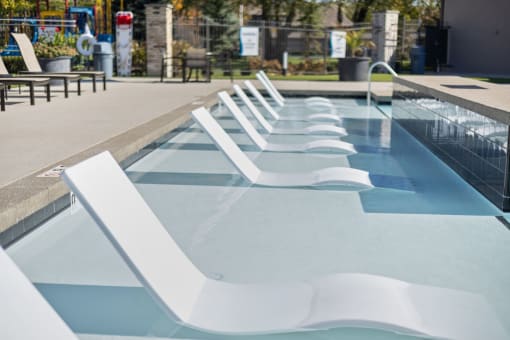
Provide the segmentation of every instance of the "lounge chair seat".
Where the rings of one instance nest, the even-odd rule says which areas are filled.
[[[103,90],[106,90],[106,77],[104,71],[77,71],[62,73],[53,73],[43,72],[36,55],[30,40],[24,33],[11,33],[19,48],[28,71],[24,71],[25,74],[48,76],[56,79],[60,79],[64,80],[64,86],[70,80],[78,80],[78,95],[81,94],[80,82],[82,77],[92,78],[93,92],[96,92],[96,80],[103,78]],[[67,98],[67,90],[65,90],[66,96]]]
[[[330,113],[320,113],[312,114],[301,117],[283,117],[276,112],[267,101],[249,80],[246,80],[244,83],[247,88],[250,92],[271,116],[274,119],[280,121],[294,121],[298,120],[317,121],[331,121],[337,123],[341,122],[341,119],[338,115]]]
[[[51,95],[49,78],[33,77],[14,77],[10,75],[4,63],[2,58],[0,56],[0,82],[6,86],[13,85],[27,85],[29,88],[30,104],[35,106],[35,93],[34,86],[44,86],[46,94],[46,100],[49,102],[51,99]],[[1,111],[5,111],[5,95],[4,97],[4,104],[1,108]]]
[[[279,173],[262,171],[246,156],[232,139],[203,106],[191,112],[193,118],[208,135],[234,166],[243,176],[250,183],[262,186],[281,187],[286,187],[307,186],[311,187],[324,186],[338,186],[349,189],[358,190],[364,190],[373,188],[368,172],[356,169],[339,167],[329,168],[309,172],[291,173]]]
[[[263,151],[278,152],[302,152],[325,151],[331,151],[352,154],[356,153],[353,144],[348,143],[337,140],[326,139],[316,140],[307,143],[299,144],[280,144],[268,143],[260,133],[255,128],[226,91],[218,92],[218,96],[220,100],[232,114],[249,137],[256,146]]]
[[[344,128],[333,125],[322,124],[314,125],[299,129],[300,128],[276,128],[271,125],[260,112],[258,109],[251,101],[244,92],[238,85],[234,85],[233,88],[237,95],[247,107],[257,121],[267,133],[273,134],[290,135],[302,134],[319,135],[331,134],[330,135],[346,136],[347,132]]]
[[[423,338],[466,340],[478,340],[482,339],[501,340],[510,338],[483,297],[467,292],[410,283],[382,276],[359,273],[339,273],[300,282],[244,284],[225,282],[208,278],[193,264],[168,232],[109,153],[104,152],[66,170],[63,175],[64,180],[140,281],[169,317],[178,323],[202,331],[220,334],[260,334],[320,330],[338,327],[355,327],[376,329]]]
[[[21,340],[40,339],[63,340],[79,340],[76,336],[52,308],[0,246],[0,339],[5,340]]]

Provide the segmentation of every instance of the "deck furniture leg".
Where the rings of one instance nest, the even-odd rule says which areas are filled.
[[[160,81],[161,82],[163,82],[165,66],[165,60],[166,59],[162,58],[161,66]]]
[[[64,79],[64,90],[65,98],[68,98],[68,93],[69,81],[66,77],[66,79]]]
[[[0,92],[0,109],[1,111],[5,111],[5,88],[2,88]]]
[[[32,83],[29,84],[30,98],[30,105],[35,105],[35,101],[34,84]]]

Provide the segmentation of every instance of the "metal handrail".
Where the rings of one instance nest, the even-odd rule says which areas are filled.
[[[385,62],[381,61],[380,61],[371,65],[368,72],[368,82],[367,101],[367,106],[370,107],[371,103],[371,77],[373,69],[378,66],[383,66],[394,76],[398,76],[398,75],[393,69],[390,65]]]

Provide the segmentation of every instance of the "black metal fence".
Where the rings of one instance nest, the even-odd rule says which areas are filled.
[[[245,22],[245,26],[258,27],[259,31],[259,57],[240,57],[239,52],[239,36],[240,26],[221,22],[216,22],[204,18],[184,19],[174,19],[173,28],[174,56],[189,47],[204,48],[214,56],[216,61],[212,68],[227,70],[230,65],[238,72],[245,73],[261,68],[275,72],[282,72],[283,53],[288,52],[288,72],[296,74],[336,74],[338,60],[329,57],[331,52],[330,41],[331,30],[308,27],[285,26],[270,22],[258,21]],[[361,31],[364,45],[372,40],[371,24],[360,24],[353,27],[341,29],[347,31]],[[369,48],[365,48],[365,52],[369,57],[373,51]]]

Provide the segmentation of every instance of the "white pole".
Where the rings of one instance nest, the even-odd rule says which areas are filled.
[[[282,69],[284,77],[287,73],[288,65],[288,53],[286,50],[283,54],[283,67]]]

